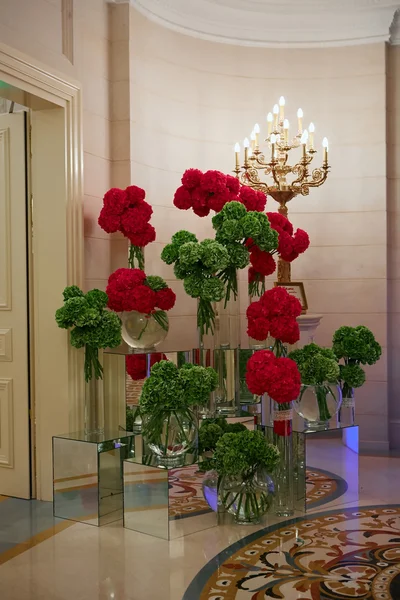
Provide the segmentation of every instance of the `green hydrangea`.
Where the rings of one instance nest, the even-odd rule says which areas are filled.
[[[172,244],[167,244],[163,249],[161,253],[161,258],[166,264],[170,265],[174,263],[178,260],[179,252],[179,246]]]
[[[154,291],[159,291],[168,287],[166,282],[162,277],[158,276],[147,276],[146,279],[146,285],[152,289]]]
[[[357,388],[362,386],[365,382],[366,377],[365,372],[360,365],[356,364],[350,364],[346,365],[340,365],[340,380],[346,384],[350,388]]]
[[[201,294],[202,289],[204,281],[204,279],[201,275],[194,274],[185,278],[183,283],[185,292],[192,298],[198,298]]]
[[[61,328],[67,329],[75,325],[78,318],[85,312],[88,307],[87,303],[85,300],[84,295],[81,296],[71,297],[65,301],[63,306],[56,311],[55,317],[57,325]]]
[[[280,458],[280,454],[277,447],[267,442],[262,432],[246,430],[238,433],[225,433],[217,442],[214,456],[216,469],[219,475],[236,476],[240,476],[244,478],[252,477],[258,469],[264,469],[268,472],[272,472],[279,462]]]
[[[245,237],[249,238],[253,238],[257,237],[261,234],[262,228],[261,222],[257,216],[253,212],[249,212],[243,219],[243,228]]]
[[[225,288],[224,284],[221,280],[216,277],[212,277],[204,280],[199,297],[205,300],[212,302],[218,302],[222,300],[224,296],[225,292]]]
[[[254,240],[260,249],[266,252],[272,252],[278,248],[278,232],[271,228],[260,231],[262,232],[254,238]]]
[[[187,242],[180,247],[179,252],[179,263],[182,268],[186,268],[190,269],[194,267],[200,259],[201,255],[201,249],[199,243],[195,242]]]
[[[243,204],[239,202],[234,201],[226,203],[222,210],[219,212],[222,217],[223,221],[230,219],[237,221],[241,220],[242,218],[246,216],[247,212],[246,208]]]
[[[375,339],[374,335],[367,327],[363,326],[354,327],[342,326],[334,333],[333,340],[333,350],[338,358],[343,358],[348,361],[350,360],[358,363],[371,365],[377,362],[381,356],[382,350],[380,345]]]
[[[201,250],[200,259],[204,266],[212,273],[216,273],[217,271],[225,269],[229,263],[229,255],[227,249],[221,244],[214,240],[207,239],[200,243],[200,252]]]
[[[107,294],[103,291],[97,289],[93,289],[86,293],[85,298],[88,304],[94,308],[99,309],[103,309],[107,307],[108,302],[108,298]]]
[[[218,231],[218,235],[219,239],[224,241],[225,243],[229,243],[242,240],[244,236],[244,231],[241,220],[238,221],[233,219],[225,219],[222,224],[222,225]]]
[[[187,363],[188,364],[183,365],[179,371],[179,375],[184,391],[186,402],[190,405],[196,405],[203,406],[208,403],[211,392],[215,390],[218,384],[218,377],[215,371],[212,369]],[[210,375],[212,370],[214,372],[214,376]]]
[[[196,235],[188,231],[184,230],[180,230],[172,236],[172,244],[179,247],[186,243],[193,242],[197,243],[198,241]]]
[[[241,269],[245,268],[249,265],[250,261],[250,255],[248,249],[244,246],[240,244],[231,244],[226,246],[227,251],[230,259],[230,265],[237,269]]]
[[[300,349],[295,350],[289,354],[289,358],[295,361],[298,367],[301,377],[302,383],[306,385],[321,385],[325,382],[333,383],[337,383],[339,379],[340,373],[339,365],[333,352],[329,349],[324,349],[313,343],[307,345]]]
[[[202,425],[199,430],[198,441],[198,449],[200,454],[206,451],[210,451],[214,450],[218,441],[224,434],[224,430],[218,424],[206,421]]]
[[[82,290],[77,286],[76,285],[72,285],[65,288],[63,292],[63,297],[65,301],[70,299],[72,298],[85,296]]]

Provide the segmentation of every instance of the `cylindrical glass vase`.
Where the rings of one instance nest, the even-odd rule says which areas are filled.
[[[305,421],[306,430],[313,431],[325,430],[329,428],[329,422],[338,412],[341,406],[342,398],[340,386],[326,382],[320,385],[302,385],[299,398],[294,403],[294,407],[296,411]]]
[[[354,388],[349,388],[345,389],[342,389],[342,402],[338,414],[338,423],[340,427],[354,426],[355,422],[355,397]]]
[[[292,403],[278,403],[274,402],[272,415],[273,423],[273,442],[278,448],[280,452],[280,461],[275,472],[275,500],[274,504],[275,510],[275,514],[280,517],[288,517],[294,515],[294,482],[295,476],[294,472],[293,449],[292,422],[293,414]]]
[[[154,348],[166,339],[169,327],[167,314],[164,313],[166,321],[163,327],[159,321],[155,319],[154,315],[141,313],[134,311],[121,313],[122,329],[122,337],[129,346],[136,349],[149,350]]]
[[[100,433],[104,432],[105,409],[104,404],[104,396],[103,379],[97,379],[93,376],[88,382],[85,382],[85,392],[84,415],[84,428],[85,434]]]
[[[197,434],[196,416],[189,409],[178,409],[176,410],[158,410],[150,413],[142,413],[142,420],[143,424],[142,429],[144,440],[151,452],[156,456],[160,466],[171,468],[183,465],[186,452],[194,449],[195,442]]]

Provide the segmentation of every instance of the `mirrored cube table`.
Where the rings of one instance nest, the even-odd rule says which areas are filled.
[[[99,526],[121,519],[123,515],[123,461],[134,455],[134,443],[135,437],[130,433],[118,430],[106,431],[102,433],[96,432],[87,434],[83,432],[74,433],[53,437],[53,498],[54,516],[62,518]]]
[[[124,461],[124,527],[128,529],[169,540],[185,536],[217,525],[217,515],[209,507],[202,494],[202,482],[204,474],[198,471],[197,457],[193,455],[186,455],[184,465],[168,469],[158,466],[156,457],[151,454],[144,454]]]

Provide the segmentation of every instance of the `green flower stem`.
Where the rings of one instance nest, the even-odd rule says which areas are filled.
[[[128,263],[130,268],[135,269],[133,268],[139,268],[140,270],[144,270],[144,251],[142,247],[135,246],[131,244],[129,247]],[[136,260],[138,266],[136,267]]]
[[[85,381],[88,382],[93,378],[93,373],[96,379],[102,379],[103,373],[103,368],[98,358],[98,348],[89,345],[85,345],[85,362],[84,367]]]
[[[353,396],[353,389],[350,385],[345,382],[343,382],[342,387],[342,398],[352,398]]]
[[[199,329],[201,338],[210,331],[214,335],[215,327],[215,312],[213,306],[211,302],[202,298],[199,298],[197,312],[197,325]]]
[[[218,277],[222,280],[226,287],[225,300],[224,307],[225,309],[231,298],[231,294],[233,294],[235,301],[238,295],[238,293],[237,268],[230,266],[218,273]]]
[[[170,422],[171,414],[169,414],[168,417],[166,429],[166,433],[165,442],[164,453],[166,457],[168,453],[168,446],[169,434]]]
[[[152,313],[152,316],[154,319],[161,327],[163,329],[168,332],[168,326],[169,324],[167,315],[165,311],[161,310],[157,310]]]
[[[259,275],[255,281],[249,283],[248,286],[248,291],[249,295],[251,298],[256,297],[260,297],[266,292],[265,276],[261,275]]]
[[[325,386],[316,386],[316,393],[320,416],[321,421],[328,421],[331,419],[331,415],[329,411],[326,396],[330,389]]]

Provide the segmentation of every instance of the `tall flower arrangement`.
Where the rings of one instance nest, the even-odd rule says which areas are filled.
[[[105,195],[103,201],[103,206],[98,221],[100,227],[108,233],[113,233],[119,231],[130,241],[129,260],[129,266],[134,269],[137,263],[139,269],[144,269],[144,255],[143,248],[156,239],[156,233],[154,228],[149,222],[153,211],[151,206],[145,200],[145,192],[142,188],[132,185],[123,190],[118,188],[111,188]]]

